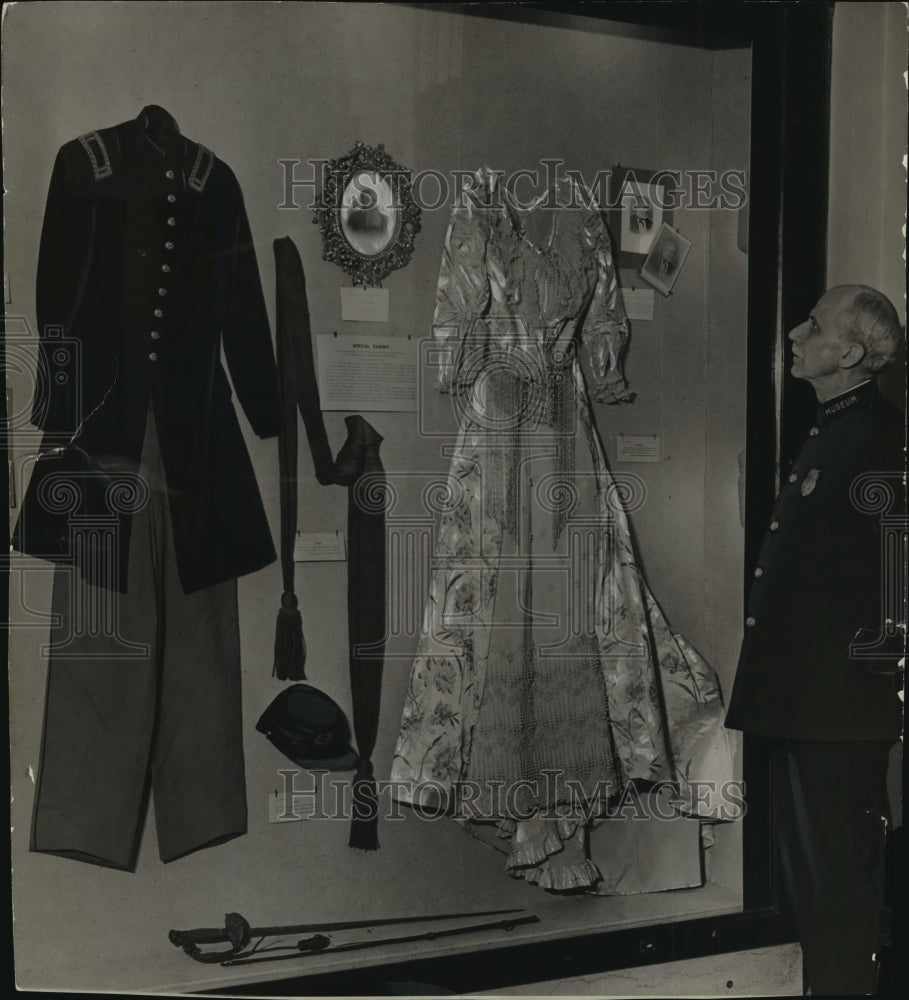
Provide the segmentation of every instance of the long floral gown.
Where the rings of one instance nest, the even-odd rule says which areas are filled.
[[[682,637],[673,634],[636,565],[625,511],[643,499],[636,477],[611,475],[595,428],[577,347],[586,355],[595,400],[609,404],[630,401],[621,366],[628,335],[607,232],[590,194],[568,179],[526,209],[516,208],[498,188],[495,175],[482,168],[450,220],[439,277],[433,331],[438,348],[439,390],[450,394],[460,419],[417,654],[414,662],[391,774],[398,799],[420,806],[447,809],[466,824],[496,823],[499,837],[507,838],[509,872],[555,891],[594,886],[600,873],[587,854],[587,822],[631,781],[673,782],[680,811],[703,812],[704,797],[692,793],[692,782],[711,781],[718,787],[733,776],[720,687],[713,671]]]

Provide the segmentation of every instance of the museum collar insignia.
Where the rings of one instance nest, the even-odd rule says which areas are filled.
[[[872,403],[877,391],[875,381],[869,380],[821,404],[818,409],[818,423],[822,424],[848,413],[857,408],[868,408]]]

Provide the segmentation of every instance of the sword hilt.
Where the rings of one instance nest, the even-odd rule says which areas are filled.
[[[225,914],[225,928],[199,928],[185,931],[171,930],[168,936],[172,944],[182,948],[187,955],[200,962],[207,963],[219,962],[240,952],[249,943],[251,936],[251,928],[247,921],[237,913]],[[211,952],[201,952],[199,946],[205,944],[215,944],[230,942],[231,948],[225,951]]]

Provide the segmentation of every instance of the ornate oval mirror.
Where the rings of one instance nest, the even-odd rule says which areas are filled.
[[[409,170],[396,163],[385,151],[383,145],[372,147],[358,141],[347,156],[326,162],[323,167],[322,187],[314,220],[321,228],[324,259],[335,263],[350,275],[355,285],[376,286],[392,271],[407,265],[412,254],[415,238],[421,227],[421,210],[413,200]]]

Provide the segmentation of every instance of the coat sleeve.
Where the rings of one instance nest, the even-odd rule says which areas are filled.
[[[279,403],[277,373],[270,329],[254,246],[240,187],[229,167],[223,165],[224,170],[219,197],[218,215],[221,227],[221,254],[219,279],[220,323],[225,354],[232,381],[242,407],[255,433],[262,438],[277,436],[281,430],[281,413]]]
[[[78,150],[69,142],[58,151],[53,169],[47,198],[40,242],[36,281],[36,316],[38,328],[39,346],[31,420],[34,425],[50,433],[73,434],[83,416],[80,412],[81,365],[84,359],[74,322],[83,293],[90,257],[94,207],[91,200],[78,190]]]
[[[437,387],[442,392],[459,392],[458,375],[463,342],[474,321],[486,311],[490,297],[486,255],[489,232],[488,221],[468,193],[452,214],[446,235],[438,280],[432,332],[435,343],[439,349]]]
[[[594,400],[603,403],[630,402],[634,395],[627,388],[623,371],[623,360],[629,336],[627,320],[617,281],[610,237],[598,212],[592,212],[585,223],[585,239],[596,252],[598,275],[594,293],[580,329],[581,342],[588,359],[593,382],[591,389]]]

